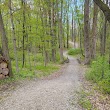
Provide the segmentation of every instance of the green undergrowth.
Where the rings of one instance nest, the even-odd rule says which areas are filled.
[[[88,97],[90,94],[85,92],[85,91],[82,90],[79,94],[79,98],[80,96],[79,101],[80,107],[81,105],[84,109],[89,110],[95,110],[97,109],[93,108],[92,104],[88,98]]]
[[[37,69],[35,69],[39,71],[36,72],[37,77],[40,77],[38,78],[45,76],[47,76],[58,70],[60,67],[59,65],[51,64],[50,64],[46,67],[45,67],[41,65],[37,66]]]
[[[15,65],[15,60],[12,59],[12,66],[13,72],[13,76],[12,78],[8,78],[3,80],[0,80],[0,84],[3,84],[13,82],[20,80],[29,79],[36,78],[40,78],[44,76],[47,76],[51,74],[59,69],[60,69],[61,65],[60,64],[59,58],[60,60],[59,55],[57,55],[56,60],[56,61],[54,64],[51,60],[47,65],[48,66],[44,66],[44,59],[41,53],[40,53],[36,55],[36,59],[31,53],[30,56],[30,60],[29,62],[29,58],[27,55],[26,60],[24,67],[22,67],[22,61],[20,60],[20,56],[18,61],[19,69],[19,73],[16,72],[16,66],[15,68],[16,63]]]
[[[81,54],[81,52],[79,48],[74,49],[76,48],[72,48],[68,50],[68,55],[77,56],[75,55]]]
[[[92,81],[93,83],[97,83],[98,87],[103,93],[110,94],[110,70],[108,61],[108,57],[107,56],[105,57],[100,57],[102,56],[98,57],[97,56],[96,60],[92,61],[91,66],[90,64],[90,68],[85,75],[86,79]]]
[[[46,67],[42,64],[38,64],[35,68],[34,66],[31,71],[30,69],[25,67],[21,69],[19,69],[19,73],[16,73],[15,71],[15,67],[13,67],[13,77],[12,78],[8,78],[3,80],[0,80],[0,84],[12,82],[20,80],[29,79],[36,78],[40,78],[44,76],[47,76],[58,70],[60,67],[61,66],[52,63],[50,65],[49,63]]]

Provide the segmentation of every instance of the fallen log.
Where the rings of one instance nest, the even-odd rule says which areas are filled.
[[[0,79],[8,78],[9,76],[8,77],[9,74],[8,63],[4,57],[2,55],[0,58]]]
[[[5,62],[7,63],[6,59],[2,56],[0,58],[0,63]]]
[[[0,68],[5,69],[3,68],[7,68],[8,64],[7,63],[3,61],[3,62],[0,63]]]
[[[2,68],[0,66],[0,75],[2,72]]]
[[[5,75],[1,74],[0,75],[0,80],[5,78]]]
[[[9,71],[9,69],[7,68],[3,68],[2,71],[3,76],[4,75],[8,75]]]

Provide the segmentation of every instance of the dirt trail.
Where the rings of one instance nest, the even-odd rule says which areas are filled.
[[[41,80],[28,81],[23,84],[19,87],[14,90],[9,97],[8,97],[3,101],[0,104],[0,110],[83,110],[78,104],[78,97],[76,92],[80,90],[81,83],[80,78],[81,74],[83,74],[84,69],[79,65],[76,59],[67,55],[67,52],[64,52],[64,56],[68,56],[70,62],[67,65],[64,69],[59,72],[64,73],[59,76],[60,77],[54,78],[53,78],[50,80],[47,79]]]

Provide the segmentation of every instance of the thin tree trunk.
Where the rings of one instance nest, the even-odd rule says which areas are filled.
[[[60,29],[59,27],[60,31],[60,61],[63,62],[64,61],[63,54],[63,38],[62,40],[63,36],[62,38],[63,33],[62,30],[63,32],[62,21],[63,7],[63,0],[61,0],[61,18],[59,20],[59,25]]]
[[[104,33],[103,37],[104,35],[103,46],[103,52],[105,55],[106,47],[106,39],[107,27],[107,19],[105,17],[104,26]]]
[[[57,16],[57,22],[58,20],[57,25],[57,30],[58,32],[57,31],[58,41],[58,46],[60,49],[60,33],[59,20],[59,13],[58,4],[58,0],[56,0],[56,4]]]
[[[15,32],[15,28],[13,20],[13,17],[11,4],[11,0],[9,0],[9,3],[10,15],[11,22],[12,30],[13,42],[14,52],[16,64],[16,68],[17,74],[19,71],[18,62],[18,58],[16,45],[16,41]]]
[[[109,71],[110,69],[110,43],[109,45]]]
[[[98,11],[98,7],[94,2],[94,15],[93,20],[92,33],[92,37],[91,50],[91,58],[93,58],[93,60],[96,56],[96,39],[97,27],[97,23]]]
[[[22,56],[23,54],[22,67],[24,67],[25,61],[25,43],[26,31],[25,23],[26,23],[25,10],[25,0],[22,0],[23,12],[23,26],[22,24],[23,32],[23,37],[22,41],[23,49],[23,53]]]
[[[74,33],[73,31],[74,27],[74,21],[73,14],[73,10],[72,13],[72,41],[73,43]]]
[[[67,21],[66,19],[67,32],[66,31],[67,35],[66,33],[67,37],[66,44],[68,49],[69,47],[69,9],[70,5],[69,7],[69,1],[67,1],[67,8],[66,12],[67,18],[66,17]]]
[[[76,42],[76,28],[75,30],[76,26],[75,21],[74,19],[74,48],[76,48],[76,44],[75,46]]]
[[[55,48],[55,33],[54,29],[55,31],[54,27],[55,29],[54,16],[55,12],[54,7],[54,2],[52,0],[51,4],[52,8],[51,9],[51,29],[52,43],[52,61],[55,62],[56,61],[55,52],[56,51]]]
[[[30,53],[31,49],[30,48],[32,47],[28,46],[27,50],[29,62],[30,72],[32,70],[31,61]]]
[[[68,13],[67,16],[67,48],[69,48],[69,24]]]

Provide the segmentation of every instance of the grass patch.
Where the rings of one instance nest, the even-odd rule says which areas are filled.
[[[16,66],[15,68],[16,63],[15,65],[15,60],[12,60],[12,64],[13,76],[12,78],[8,78],[3,80],[0,80],[0,84],[4,84],[14,82],[20,80],[29,79],[29,80],[33,78],[39,78],[43,76],[47,76],[51,74],[55,71],[56,71],[60,68],[59,63],[59,55],[57,55],[56,59],[56,63],[49,62],[45,68],[44,63],[44,55],[43,57],[41,53],[38,53],[36,56],[31,53],[30,54],[30,63],[29,60],[29,56],[26,56],[26,61],[24,66],[22,69],[22,61],[20,60],[20,56],[18,60],[19,68],[19,73],[16,72]]]
[[[47,76],[58,70],[60,67],[57,65],[53,64],[49,64],[45,67],[41,65],[39,65],[36,67],[38,71],[38,73],[36,73],[37,77],[40,77],[38,78],[45,76]]]
[[[18,73],[17,74],[14,66],[13,69],[13,77],[12,78],[8,78],[3,80],[0,80],[0,84],[3,84],[13,82],[20,80],[29,79],[29,80],[33,78],[39,78],[45,76],[47,76],[58,70],[60,67],[57,63],[56,65],[51,63],[52,64],[48,64],[46,67],[42,64],[37,65],[36,67],[32,67],[32,70],[31,70],[28,68],[27,67],[20,69],[20,72]]]
[[[75,48],[71,48],[70,50],[69,48],[68,55],[70,55],[75,56],[79,54],[81,54],[81,52],[79,48],[73,49]]]
[[[89,96],[89,94],[83,91],[82,90],[79,94],[80,96],[79,103],[84,109],[89,110],[93,110],[93,107],[90,101],[87,97]],[[95,108],[94,110],[96,110]]]

